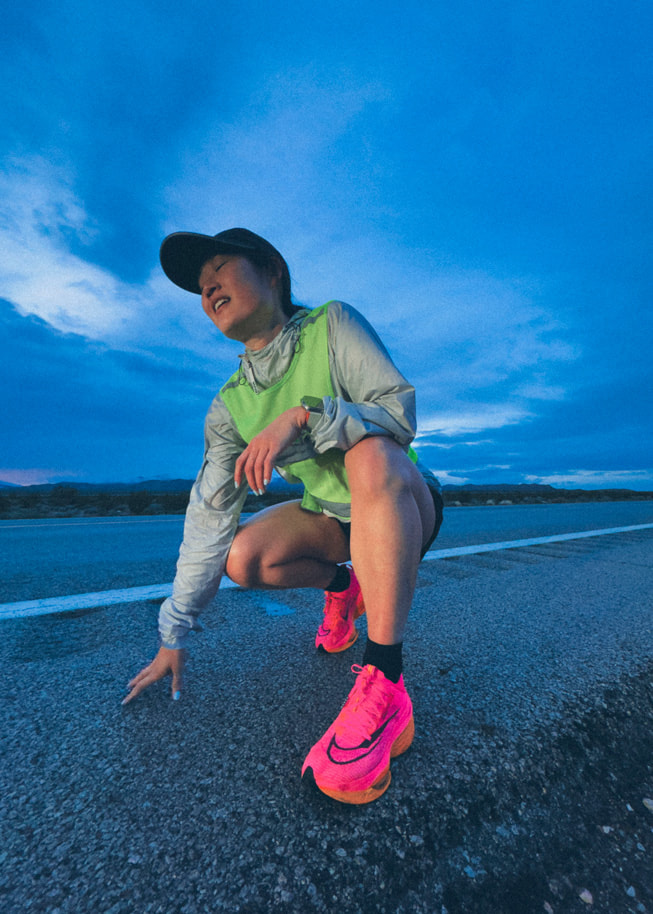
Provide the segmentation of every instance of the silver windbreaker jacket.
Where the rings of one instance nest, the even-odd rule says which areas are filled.
[[[355,309],[341,302],[330,302],[328,310],[329,362],[335,397],[324,397],[324,413],[308,436],[298,440],[287,459],[281,454],[279,471],[283,474],[283,464],[334,448],[348,450],[367,435],[388,435],[407,449],[415,434],[415,391],[398,370],[372,327]],[[246,446],[221,398],[217,394],[206,417],[204,461],[190,494],[172,596],[163,603],[159,616],[159,632],[162,645],[171,648],[184,647],[190,630],[201,630],[197,617],[217,592],[247,492],[246,481],[236,490],[234,486],[235,462]],[[303,308],[293,316],[274,340],[261,350],[247,350],[241,357],[241,372],[254,390],[265,389],[276,383],[286,372],[294,355],[302,320],[308,312]]]

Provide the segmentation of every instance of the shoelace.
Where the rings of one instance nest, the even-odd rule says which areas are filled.
[[[385,711],[391,696],[384,690],[379,679],[380,674],[374,669],[371,671],[356,664],[351,667],[352,672],[357,673],[357,681],[344,706],[338,719],[337,728],[340,733],[346,732],[348,736],[360,741],[367,738],[377,729]]]

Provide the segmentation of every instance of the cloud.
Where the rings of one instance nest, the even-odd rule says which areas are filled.
[[[63,166],[56,166],[35,155],[27,159],[8,159],[0,173],[0,297],[12,303],[21,314],[37,316],[62,333],[71,333],[112,346],[122,351],[155,353],[163,364],[215,369],[216,363],[231,366],[239,347],[225,341],[202,314],[199,297],[177,290],[163,274],[157,262],[151,265],[151,273],[143,283],[128,283],[91,261],[91,245],[102,233],[102,229],[94,224],[75,192],[72,177]]]
[[[470,409],[431,415],[421,421],[416,441],[429,440],[433,443],[434,438],[442,437],[446,438],[480,434],[484,433],[491,429],[498,429],[522,423],[532,416],[521,407],[510,404],[499,404],[495,403],[485,405],[474,410]],[[478,445],[482,442],[470,442]]]
[[[55,166],[38,157],[7,160],[0,174],[0,296],[14,303],[23,314],[35,314],[61,330],[82,333],[95,338],[116,335],[132,313],[132,291],[107,272],[93,265],[72,250],[82,251],[94,238],[99,230],[92,222],[74,192],[70,179],[63,168]]]
[[[62,333],[35,316],[21,316],[7,303],[0,302],[0,326],[6,354],[0,362],[0,386],[11,393],[5,399],[3,418],[5,430],[0,451],[0,465],[12,472],[27,470],[34,480],[68,477],[96,481],[134,478],[138,476],[194,476],[202,459],[202,421],[216,389],[215,377],[191,364],[163,364],[149,353],[126,353],[73,333]]]
[[[548,484],[554,486],[592,489],[605,488],[626,488],[640,491],[651,490],[652,485],[653,467],[642,470],[621,470],[617,468],[610,470],[571,469],[562,473],[554,473],[540,476],[532,475],[526,475],[525,480],[530,483]]]

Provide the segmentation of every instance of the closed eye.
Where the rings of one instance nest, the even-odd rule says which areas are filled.
[[[209,298],[216,290],[216,285],[209,285],[201,288],[201,293]],[[215,263],[213,266],[213,273],[215,274],[229,261],[225,260],[216,265]]]

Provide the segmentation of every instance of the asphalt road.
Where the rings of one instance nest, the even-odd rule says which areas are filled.
[[[387,914],[653,912],[653,530],[423,563],[406,641],[406,681],[415,705],[416,737],[411,751],[393,763],[393,783],[383,798],[367,807],[348,807],[328,800],[298,777],[305,754],[336,714],[354,679],[348,667],[361,659],[363,639],[344,656],[324,656],[312,648],[322,597],[311,590],[271,595],[226,590],[195,643],[186,691],[176,704],[162,683],[122,709],[123,685],[154,652],[157,605],[140,603],[65,616],[7,621],[0,626],[0,651],[5,679],[1,697],[0,911],[99,914],[203,914],[207,912],[355,912]]]

